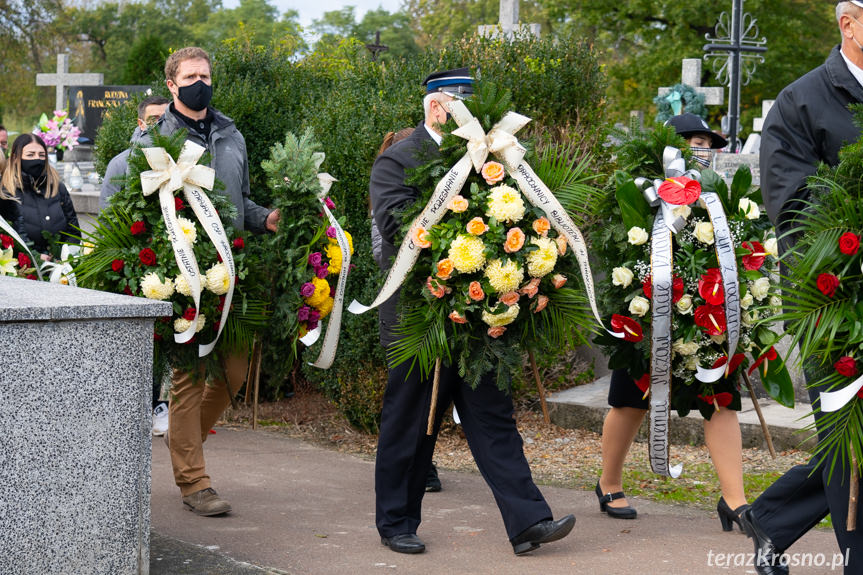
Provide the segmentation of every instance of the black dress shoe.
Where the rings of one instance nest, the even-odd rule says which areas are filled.
[[[744,532],[754,541],[754,565],[756,572],[760,575],[789,575],[788,566],[781,564],[782,550],[778,549],[758,524],[750,507],[740,514],[740,522]]]
[[[425,552],[425,545],[416,534],[400,534],[388,538],[383,536],[381,539],[382,544],[387,546],[392,550],[399,553],[414,554]]]
[[[737,524],[739,529],[743,532],[743,527],[741,523],[740,517],[743,512],[751,507],[749,504],[745,504],[733,510],[727,504],[723,497],[721,497],[717,505],[717,510],[723,531],[733,531],[733,523]]]
[[[571,531],[576,521],[574,515],[570,514],[556,521],[550,519],[539,522],[528,528],[518,535],[510,540],[515,554],[518,555],[532,551],[540,547],[540,544],[553,542],[563,538]]]
[[[426,481],[425,492],[440,492],[442,489],[442,485],[437,472],[436,466],[432,463],[427,476]]]
[[[607,504],[616,499],[625,498],[625,493],[621,491],[614,493],[603,494],[598,481],[594,492],[598,498],[601,512],[605,512],[611,517],[621,519],[634,519],[638,516],[636,509],[628,505],[625,507],[612,507]]]

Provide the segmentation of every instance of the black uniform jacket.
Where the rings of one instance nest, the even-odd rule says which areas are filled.
[[[824,64],[806,74],[782,90],[766,118],[762,133],[760,152],[760,175],[763,198],[766,209],[780,236],[790,228],[789,221],[793,216],[789,211],[803,208],[797,200],[807,200],[809,193],[805,186],[806,178],[814,173],[821,162],[834,166],[838,163],[838,151],[845,145],[857,141],[861,130],[854,124],[849,105],[863,102],[863,88],[849,70],[837,46],[831,52]],[[787,238],[779,241],[784,253],[791,244]]]
[[[439,154],[439,149],[422,122],[410,136],[392,146],[377,158],[372,168],[370,182],[370,194],[375,220],[382,237],[382,256],[380,264],[384,271],[388,270],[403,238],[400,234],[401,219],[394,213],[419,196],[419,189],[405,185],[406,172],[436,158]],[[381,344],[387,346],[396,340],[391,331],[397,322],[398,292],[379,307],[380,331]]]

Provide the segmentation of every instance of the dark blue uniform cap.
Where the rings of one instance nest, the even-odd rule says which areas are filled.
[[[457,98],[465,98],[473,95],[473,85],[474,79],[470,76],[469,69],[465,67],[430,74],[421,84],[426,87],[427,94],[431,93],[442,92]]]

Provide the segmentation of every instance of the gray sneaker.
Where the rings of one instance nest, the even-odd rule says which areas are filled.
[[[225,500],[220,498],[213,488],[207,488],[191,494],[182,498],[183,503],[186,508],[196,514],[202,516],[213,516],[225,514],[231,511],[231,505]]]

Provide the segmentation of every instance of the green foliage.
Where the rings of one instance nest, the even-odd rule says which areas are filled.
[[[657,108],[656,122],[663,123],[675,115],[674,107],[671,102],[673,97],[678,96],[681,105],[681,109],[679,113],[689,113],[694,114],[703,118],[707,118],[707,110],[705,106],[705,96],[695,91],[694,87],[685,84],[679,83],[671,87],[669,93],[665,95],[656,97],[653,101]]]
[[[130,51],[120,78],[121,84],[136,85],[148,85],[156,83],[161,78],[168,53],[168,48],[159,36],[148,35],[137,38]]]

